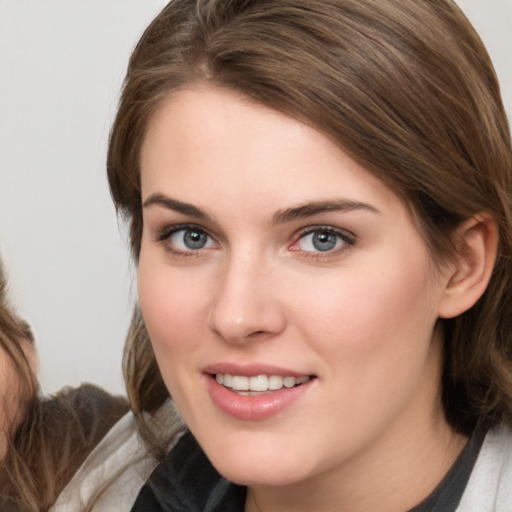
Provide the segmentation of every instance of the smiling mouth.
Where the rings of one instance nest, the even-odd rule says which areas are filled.
[[[256,395],[275,392],[280,390],[293,388],[309,382],[314,377],[310,376],[295,377],[293,376],[267,375],[249,376],[235,375],[218,373],[213,376],[218,383],[231,391],[245,395]]]

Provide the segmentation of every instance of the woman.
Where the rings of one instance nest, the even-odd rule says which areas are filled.
[[[138,265],[138,287],[142,317],[136,312],[124,363],[129,396],[149,449],[157,455],[169,447],[170,436],[154,435],[146,414],[156,414],[171,396],[189,430],[156,468],[140,492],[132,510],[300,511],[511,510],[512,451],[511,226],[512,156],[509,131],[492,65],[477,33],[451,0],[172,0],[154,20],[133,52],[110,142],[107,173],[114,202],[130,226],[132,252]]]
[[[8,303],[6,279],[0,266],[0,392],[2,396],[2,413],[0,479],[0,511],[5,512],[39,512],[48,510],[88,454],[109,429],[128,410],[124,399],[111,397],[103,391],[91,385],[85,385],[73,390],[68,389],[51,398],[44,399],[38,395],[38,385],[36,373],[36,357],[33,337],[28,326],[15,315]]]

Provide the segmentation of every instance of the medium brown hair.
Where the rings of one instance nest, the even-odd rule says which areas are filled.
[[[445,347],[442,391],[445,414],[454,428],[468,434],[478,421],[512,423],[512,201],[512,156],[510,135],[495,72],[482,42],[467,19],[451,0],[172,0],[146,29],[131,57],[117,114],[111,134],[107,164],[111,194],[119,212],[129,221],[132,252],[137,261],[142,231],[140,176],[140,154],[149,121],[169,95],[181,89],[203,83],[236,91],[255,101],[307,123],[333,140],[341,149],[393,189],[409,207],[436,261],[454,251],[451,236],[456,225],[480,212],[489,212],[498,223],[500,238],[495,270],[485,294],[472,309],[452,320],[444,321]],[[136,311],[125,351],[125,376],[129,395],[136,414],[156,408],[169,396],[160,376],[141,315]]]

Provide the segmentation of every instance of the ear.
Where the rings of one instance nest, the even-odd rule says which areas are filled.
[[[497,251],[499,235],[498,227],[493,216],[483,211],[461,224],[455,231],[453,235],[453,240],[455,248],[453,258],[446,267],[445,280],[445,285],[439,305],[439,318],[452,318],[458,316],[472,307],[484,293],[490,280],[494,267]]]

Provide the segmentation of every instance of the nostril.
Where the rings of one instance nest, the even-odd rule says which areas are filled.
[[[234,298],[228,296],[220,298],[213,303],[208,314],[207,322],[209,329],[225,341],[232,343],[239,343],[244,341],[258,341],[279,333],[284,329],[286,323],[284,315],[279,304],[273,304],[266,294],[264,299],[258,296],[248,300],[234,302]]]
[[[249,334],[248,337],[258,337],[266,334],[266,331],[262,330],[257,330],[259,331],[255,331]]]

